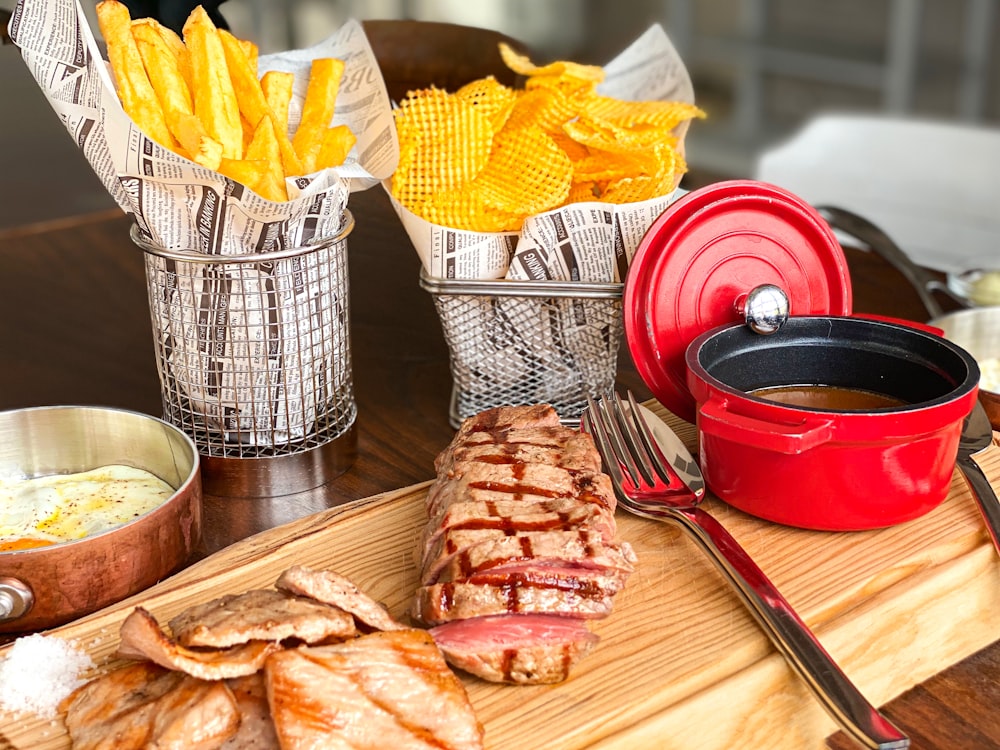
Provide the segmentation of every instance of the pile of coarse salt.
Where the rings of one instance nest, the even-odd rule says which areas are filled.
[[[58,637],[33,634],[16,639],[0,664],[0,708],[10,712],[24,712],[34,714],[41,718],[53,718],[56,714],[58,704],[76,688],[87,681],[80,675],[95,666],[90,657],[76,648],[75,643]]]

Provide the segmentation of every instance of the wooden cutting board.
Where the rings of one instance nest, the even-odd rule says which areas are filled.
[[[609,618],[593,625],[602,640],[565,683],[551,686],[500,686],[463,676],[491,749],[652,748],[817,748],[837,728],[774,649],[703,554],[675,528],[618,512],[620,537],[633,545],[640,561]],[[962,477],[955,473],[948,500],[926,516],[898,527],[868,532],[828,533],[786,528],[752,518],[710,497],[705,505],[746,548],[870,700],[878,705],[995,640],[1000,606],[1000,564]],[[111,661],[121,620],[139,603],[163,622],[187,606],[225,594],[272,585],[281,571],[293,564],[330,568],[348,576],[397,615],[404,618],[417,582],[416,555],[427,482],[330,510],[243,540],[126,601],[51,632],[76,641],[101,665]],[[0,714],[0,746],[52,750],[70,746],[61,724]],[[994,486],[1000,485],[1000,451],[994,446],[979,461]],[[656,407],[692,448],[695,428]]]

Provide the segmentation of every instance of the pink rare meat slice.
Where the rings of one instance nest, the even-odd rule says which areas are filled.
[[[546,615],[521,615],[477,617],[449,622],[435,627],[429,631],[448,661],[455,667],[490,681],[524,684],[554,683],[566,679],[574,665],[589,652],[599,639],[586,628],[583,621],[575,618]]]

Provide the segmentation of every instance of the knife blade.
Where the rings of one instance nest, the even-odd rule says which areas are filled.
[[[653,434],[664,457],[680,479],[696,497],[701,497],[705,491],[705,483],[703,475],[695,459],[680,438],[667,423],[647,407],[637,403],[639,409]]]
[[[982,404],[977,400],[973,409],[965,419],[959,445],[956,464],[962,473],[983,516],[995,548],[1000,552],[1000,500],[985,474],[976,462],[973,457],[991,445],[993,438],[993,430]]]

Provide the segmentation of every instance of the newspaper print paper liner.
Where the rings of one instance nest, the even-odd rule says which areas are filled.
[[[353,19],[325,41],[309,48],[260,57],[259,74],[271,69],[306,73],[313,58],[331,56],[346,61],[333,124],[348,124],[358,139],[344,166],[287,181],[291,201],[273,204],[231,180],[174,153],[144,136],[122,109],[110,72],[80,4],[75,0],[19,0],[8,28],[34,78],[112,197],[134,221],[140,239],[163,248],[198,251],[214,255],[238,255],[302,248],[337,234],[344,224],[349,192],[368,189],[393,173],[399,153],[389,98],[375,58],[361,24]],[[289,413],[286,400],[259,400],[257,388],[240,377],[255,364],[250,354],[258,327],[230,327],[226,332],[227,349],[221,361],[236,362],[242,351],[244,360],[230,371],[192,370],[192,361],[171,361],[167,367],[177,369],[193,407],[208,416],[215,430],[225,431],[232,403],[245,405],[237,411],[236,422],[260,425],[243,438],[265,444],[279,436],[297,438],[308,435],[311,427]],[[290,331],[278,338],[279,346],[268,349],[268,361],[263,370],[287,381],[289,374],[283,363],[297,360],[296,338]],[[219,312],[237,305],[231,294],[219,294],[207,280],[200,288],[196,305]],[[306,283],[296,294],[283,297],[283,305],[309,305],[325,295],[342,293]],[[297,125],[309,76],[297,75],[288,117],[291,132]],[[350,365],[346,362],[328,361],[316,366],[333,374]],[[173,321],[153,319],[154,335],[164,336]],[[242,293],[267,295],[268,288],[249,289],[243,280]],[[184,321],[185,335],[192,335],[192,321]],[[224,402],[211,394],[230,393]],[[315,417],[314,408],[304,412]]]

